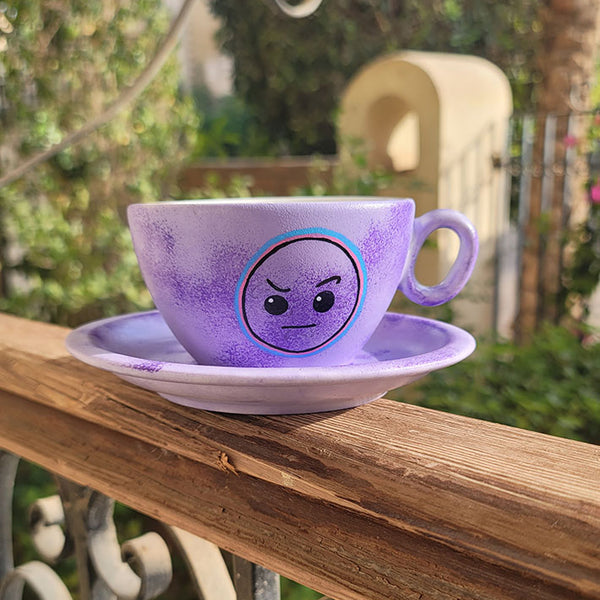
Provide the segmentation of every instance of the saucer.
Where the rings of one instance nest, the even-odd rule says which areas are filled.
[[[129,382],[158,393],[169,401],[196,408],[229,413],[258,414],[292,414],[328,411],[354,407],[379,398],[389,391],[406,385],[433,371],[455,364],[472,353],[476,344],[472,336],[458,327],[435,320],[395,313],[387,313],[367,344],[351,364],[334,367],[315,367],[245,368],[199,365],[176,340],[158,310],[124,315],[95,321],[73,330],[67,337],[66,346],[70,353],[83,362],[111,372]]]

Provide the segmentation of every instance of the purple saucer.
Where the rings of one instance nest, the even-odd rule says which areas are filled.
[[[258,414],[291,414],[329,411],[357,406],[379,398],[389,391],[406,385],[433,371],[455,364],[470,355],[475,348],[475,341],[471,335],[458,327],[434,320],[388,312],[363,350],[351,364],[337,367],[269,368],[244,368],[198,365],[175,338],[157,310],[109,318],[87,324],[72,331],[66,339],[67,348],[75,357],[88,364],[114,373],[126,381],[156,392],[170,401],[196,408],[229,413]]]

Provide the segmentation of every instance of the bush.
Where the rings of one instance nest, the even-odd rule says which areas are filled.
[[[198,122],[191,99],[179,96],[177,62],[173,56],[157,77],[131,107],[76,146],[67,149],[11,185],[0,189],[0,309],[28,317],[72,325],[107,315],[150,307],[150,298],[142,282],[126,228],[125,208],[128,203],[162,199],[173,191],[178,169],[194,142]],[[39,0],[13,0],[9,10],[3,2],[5,23],[0,34],[0,47],[4,47],[0,66],[1,100],[0,154],[4,173],[28,157],[55,144],[97,114],[140,74],[168,27],[169,18],[160,0],[144,0],[131,4],[117,4],[96,0],[83,3],[65,0],[50,3]]]
[[[422,406],[577,440],[600,445],[600,344],[583,345],[578,336],[564,328],[547,325],[528,345],[518,346],[510,342],[482,343],[472,358],[450,368],[430,374],[411,390],[411,401]],[[393,395],[400,400],[404,398],[400,390]]]
[[[220,98],[214,98],[206,88],[201,87],[194,90],[194,99],[200,122],[201,135],[198,136],[197,143],[193,151],[193,158],[214,157],[218,158],[239,157],[271,156],[275,153],[264,132],[260,130],[248,107],[237,96],[227,96]]]

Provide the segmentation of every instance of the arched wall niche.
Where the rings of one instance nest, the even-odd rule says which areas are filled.
[[[480,239],[480,256],[471,281],[453,305],[457,321],[478,331],[489,331],[493,321],[512,323],[514,307],[507,301],[490,298],[494,286],[494,253],[499,242],[511,234],[503,187],[505,183],[502,171],[493,167],[495,160],[505,157],[510,115],[512,111],[512,96],[508,79],[495,65],[479,57],[426,52],[406,51],[380,57],[360,70],[349,83],[342,96],[338,130],[340,157],[345,167],[352,171],[355,148],[362,149],[371,167],[384,167],[393,175],[384,195],[414,198],[418,215],[437,208],[452,208],[466,214],[476,226]],[[438,282],[448,270],[457,252],[456,235],[442,230],[431,248],[425,249],[419,259],[416,272],[424,284]],[[504,313],[497,320],[493,314],[494,302]],[[503,285],[510,287],[516,282],[508,278]]]

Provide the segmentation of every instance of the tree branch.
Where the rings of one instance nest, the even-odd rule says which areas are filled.
[[[169,30],[155,54],[134,83],[120,94],[113,103],[109,104],[104,111],[89,121],[81,128],[69,134],[58,143],[28,159],[0,178],[0,188],[5,186],[20,178],[34,167],[47,160],[68,147],[79,142],[85,137],[112,119],[141,93],[149,84],[161,69],[174,47],[191,11],[192,6],[195,0],[185,0],[177,16],[173,21]]]

